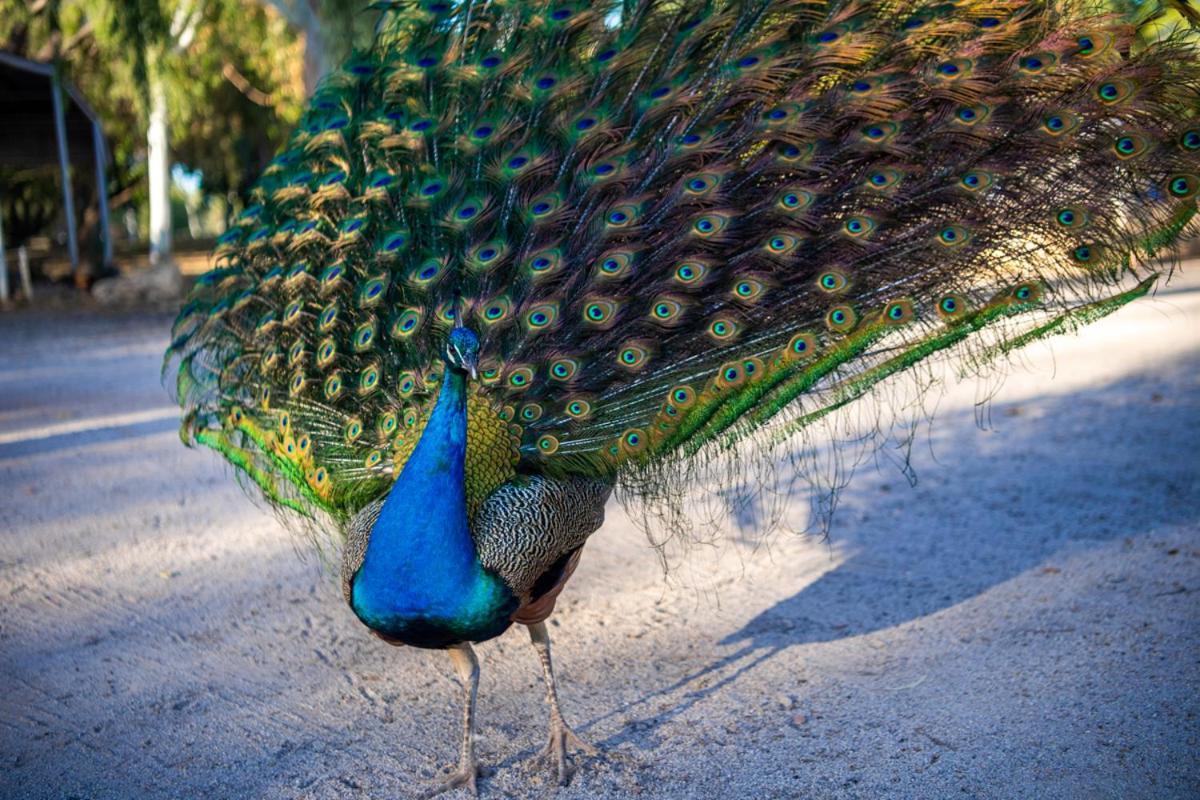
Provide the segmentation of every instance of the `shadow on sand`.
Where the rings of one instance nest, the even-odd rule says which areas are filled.
[[[1076,394],[997,406],[995,413],[1029,418],[1002,422],[990,435],[976,430],[971,411],[940,415],[934,423],[934,449],[953,470],[953,485],[922,459],[936,486],[920,482],[912,492],[899,474],[890,481],[859,476],[845,493],[841,524],[835,519],[831,540],[849,557],[798,592],[766,609],[719,643],[733,650],[707,665],[581,726],[589,730],[613,717],[629,719],[624,727],[598,744],[610,748],[627,742],[639,749],[654,748],[660,728],[787,649],[869,634],[917,620],[968,600],[1035,567],[1071,542],[1089,546],[1167,525],[1193,523],[1200,515],[1194,471],[1189,482],[1187,466],[1162,460],[1156,473],[1128,480],[1121,466],[1154,458],[1168,439],[1178,453],[1194,453],[1200,443],[1194,422],[1200,418],[1200,395],[1163,398],[1156,388],[1167,381],[1187,379],[1160,374],[1139,374]],[[999,515],[1008,524],[986,531],[971,526],[972,510],[965,502]],[[997,471],[1006,472],[1002,494],[970,497],[964,492],[994,479]],[[1163,373],[1196,375],[1200,370],[1200,357],[1165,365]],[[902,517],[909,532],[917,525],[920,535],[902,542],[887,521]],[[1078,510],[1071,526],[1062,526],[1060,514],[1044,513],[1061,503]],[[667,711],[646,714],[638,709],[662,707],[653,701],[670,697],[676,701]],[[992,440],[983,447],[952,453],[982,438]],[[1036,471],[1021,471],[1031,459],[1042,459]],[[1049,473],[1058,477],[1052,483],[1038,480]]]

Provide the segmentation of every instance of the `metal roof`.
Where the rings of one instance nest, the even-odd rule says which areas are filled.
[[[27,167],[58,165],[58,158],[52,97],[53,65],[33,61],[0,51],[0,120],[5,128],[0,140],[0,166]],[[63,87],[70,100],[64,107],[65,128],[69,157],[72,162],[82,164],[93,158],[93,124],[98,122],[96,114],[76,88],[64,82]]]

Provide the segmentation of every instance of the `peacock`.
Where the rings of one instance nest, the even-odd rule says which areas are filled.
[[[321,83],[297,128],[264,172],[177,316],[167,357],[183,412],[181,438],[220,451],[247,485],[319,544],[341,546],[341,590],[354,615],[385,643],[446,650],[463,685],[462,737],[456,770],[430,793],[475,784],[474,711],[479,669],[472,645],[524,624],[544,670],[550,732],[544,753],[560,782],[569,776],[571,751],[596,752],[567,726],[559,706],[546,622],[614,492],[658,537],[689,536],[689,493],[754,474],[746,467],[791,453],[813,424],[935,356],[983,365],[1033,341],[1101,317],[1150,291],[1168,270],[1158,259],[1194,233],[1200,178],[1200,65],[1194,4],[1145,2],[1126,7],[1083,0],[604,0],[384,0],[374,41]]]

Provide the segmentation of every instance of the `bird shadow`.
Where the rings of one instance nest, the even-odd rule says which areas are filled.
[[[994,430],[979,429],[973,411],[938,416],[929,448],[944,464],[925,454],[914,461],[925,478],[909,490],[906,481],[885,475],[861,475],[846,493],[828,545],[845,559],[797,592],[761,611],[718,643],[728,652],[666,685],[660,686],[581,726],[581,730],[602,729],[610,719],[625,719],[622,725],[598,744],[610,750],[626,743],[642,751],[657,747],[664,727],[785,651],[875,633],[920,619],[963,603],[1041,564],[1065,548],[1094,548],[1108,541],[1200,518],[1195,472],[1160,457],[1164,440],[1193,453],[1200,442],[1193,423],[1200,415],[1199,393],[1167,398],[1158,390],[1172,379],[1167,373],[1194,375],[1200,370],[1198,355],[1108,384],[1068,395],[995,405],[1000,421]],[[763,513],[738,497],[734,525],[752,525]],[[1157,463],[1135,481],[1119,479],[1130,464]],[[980,516],[993,524],[980,529]]]

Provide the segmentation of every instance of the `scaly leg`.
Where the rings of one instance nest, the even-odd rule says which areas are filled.
[[[568,746],[576,748],[593,757],[600,753],[596,748],[580,739],[566,724],[562,716],[558,700],[551,659],[549,634],[544,623],[540,622],[528,625],[532,643],[537,652],[543,669],[546,686],[546,700],[550,710],[550,730],[548,743],[538,756],[539,760],[553,760],[559,782],[564,783],[570,774],[567,763],[566,751]]]
[[[477,659],[470,644],[465,642],[449,647],[448,652],[464,691],[464,705],[462,735],[458,765],[456,770],[444,781],[433,787],[422,795],[423,800],[461,786],[468,787],[472,795],[477,796],[476,780],[478,773],[474,751],[474,714],[479,678],[479,668]]]

